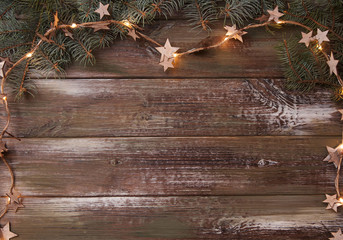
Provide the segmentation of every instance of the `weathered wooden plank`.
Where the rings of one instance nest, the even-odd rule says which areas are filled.
[[[273,35],[262,29],[257,29],[249,30],[249,34],[245,35],[243,44],[237,40],[229,41],[219,48],[196,54],[186,56],[176,60],[176,69],[170,69],[165,73],[159,63],[160,55],[153,45],[143,40],[134,41],[130,38],[126,40],[117,40],[111,48],[107,48],[96,52],[97,64],[86,68],[82,66],[73,65],[67,70],[67,77],[84,78],[95,78],[104,77],[108,78],[117,77],[206,77],[283,77],[282,70],[274,47],[279,43],[282,38],[281,31]],[[222,24],[218,23],[209,37],[206,32],[191,31],[191,28],[185,20],[172,20],[170,21],[159,21],[146,29],[146,34],[150,36],[157,41],[164,45],[167,38],[170,39],[172,46],[181,47],[180,51],[188,50],[195,47],[206,46],[219,42],[225,37],[225,31]],[[290,30],[284,29],[283,31],[290,32]]]
[[[303,94],[285,92],[281,86],[283,80],[253,79],[102,79],[74,79],[56,80],[37,80],[40,93],[33,99],[11,104],[12,120],[10,128],[10,132],[23,137],[73,137],[96,136],[205,136],[252,135],[337,135],[341,132],[340,115],[329,90],[319,90],[315,92]],[[0,120],[5,121],[4,116]]]
[[[335,193],[334,187],[335,169],[333,165],[321,160],[327,155],[325,145],[335,146],[340,143],[340,137],[209,137],[186,138],[133,138],[25,139],[21,142],[10,141],[8,158],[15,170],[18,190],[27,196],[131,196],[162,195],[166,196],[197,195],[233,195],[314,194]],[[0,163],[0,195],[4,196],[10,184],[9,178],[4,165]]]
[[[342,214],[326,210],[322,195],[308,196],[302,195],[298,196],[268,196],[254,197],[250,196],[222,197],[112,197],[90,198],[24,198],[25,208],[18,211],[17,215],[10,214],[0,222],[3,224],[10,220],[12,224],[12,230],[20,235],[20,239],[63,239],[67,240],[78,239],[196,239],[251,239],[255,240],[276,239],[284,240],[293,239],[327,239],[330,235],[329,231],[337,231],[339,227],[343,227]]]

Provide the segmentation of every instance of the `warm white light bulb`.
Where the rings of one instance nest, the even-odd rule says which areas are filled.
[[[175,58],[179,55],[176,53],[174,53],[173,56]]]
[[[130,27],[131,27],[131,23],[127,20],[124,20],[123,23],[125,26]]]
[[[2,98],[5,102],[7,99],[7,97],[5,96]]]
[[[71,28],[76,28],[77,26],[77,24],[73,23],[72,22]]]
[[[30,58],[30,56],[31,58],[33,54],[34,53],[30,52],[26,54],[26,57]]]

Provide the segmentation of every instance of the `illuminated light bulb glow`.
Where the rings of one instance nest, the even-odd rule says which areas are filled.
[[[281,24],[285,22],[279,20],[278,22],[277,20],[277,24]]]
[[[175,58],[179,55],[176,53],[174,53],[173,56]]]
[[[5,97],[4,95],[3,100],[6,101],[7,99],[6,95]]]
[[[131,23],[127,20],[124,20],[123,23],[125,26],[130,27],[131,27]]]
[[[76,28],[77,26],[77,24],[73,23],[72,22],[71,28]]]
[[[229,38],[230,37],[226,37],[225,36],[224,41],[227,41]]]
[[[31,52],[29,53],[27,53],[26,56],[27,57],[29,58],[32,57],[33,53]]]
[[[317,48],[318,50],[322,50],[324,48],[319,44],[317,44]]]
[[[343,204],[343,199],[341,198],[338,199],[340,202],[341,203]]]

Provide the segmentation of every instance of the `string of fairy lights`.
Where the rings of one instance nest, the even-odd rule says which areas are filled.
[[[7,131],[10,124],[10,113],[7,96],[4,87],[8,76],[20,63],[29,58],[33,57],[40,45],[44,42],[52,43],[51,39],[56,31],[62,30],[67,37],[73,38],[73,29],[80,28],[93,28],[95,32],[101,30],[110,30],[109,25],[114,24],[123,26],[127,31],[127,35],[131,37],[135,40],[142,38],[157,46],[156,50],[161,54],[159,63],[166,72],[170,68],[174,68],[175,59],[197,52],[219,47],[229,40],[234,39],[243,43],[243,35],[249,34],[244,30],[261,27],[273,24],[287,24],[300,26],[308,31],[307,33],[302,32],[302,38],[298,43],[304,43],[308,48],[311,43],[315,43],[318,51],[324,55],[330,70],[330,75],[335,74],[340,85],[343,87],[343,82],[337,70],[338,60],[334,59],[333,52],[329,56],[323,48],[322,43],[331,41],[327,36],[328,30],[323,32],[319,29],[316,30],[316,35],[313,35],[314,30],[298,22],[283,20],[278,19],[285,14],[279,12],[278,6],[273,10],[268,10],[269,18],[268,15],[265,22],[257,24],[251,24],[237,30],[236,25],[230,26],[225,26],[226,33],[222,40],[215,44],[204,47],[195,48],[182,52],[179,51],[180,47],[172,47],[168,38],[163,46],[162,45],[141,32],[142,29],[128,20],[119,21],[115,20],[108,20],[93,22],[65,24],[59,24],[58,13],[54,14],[54,22],[51,28],[43,35],[36,33],[40,39],[32,48],[32,49],[23,56],[16,62],[4,61],[0,61],[0,77],[2,77],[1,83],[0,96],[4,105],[7,118],[6,123],[0,134],[0,156],[9,171],[11,178],[11,185],[7,192],[7,202],[5,207],[0,213],[0,219],[10,210],[16,211],[20,208],[24,207],[21,194],[15,188],[15,181],[14,174],[11,167],[5,158],[5,154],[8,150],[3,138],[7,133],[10,137],[20,140]],[[335,182],[336,194],[332,195],[326,194],[326,198],[323,202],[328,203],[327,209],[331,209],[337,212],[337,208],[343,205],[343,199],[340,194],[339,185],[340,170],[343,157],[343,139],[342,144],[335,148],[327,147],[329,155],[323,160],[334,163],[337,170]],[[6,240],[18,236],[10,230],[10,223],[8,222],[4,227],[0,228],[0,238]],[[99,8],[94,11],[99,14],[101,19],[106,15],[110,15],[108,11],[109,4],[103,5],[100,1]],[[337,232],[332,232],[333,240],[343,240],[343,234],[340,228]],[[5,64],[8,68],[6,72],[3,72]],[[341,109],[342,117],[343,121],[343,109]]]

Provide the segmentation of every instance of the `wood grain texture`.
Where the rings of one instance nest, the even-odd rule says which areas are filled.
[[[26,208],[18,211],[17,215],[10,214],[0,222],[5,223],[9,218],[12,223],[12,230],[20,235],[19,239],[27,240],[46,239],[52,240],[59,239],[71,240],[76,239],[211,239],[246,239],[255,240],[276,239],[280,240],[309,239],[322,240],[330,237],[329,231],[337,231],[337,227],[343,227],[342,214],[326,210],[322,195],[306,196],[301,195],[297,196],[262,196],[258,197],[246,196],[222,197],[108,197],[86,198],[24,198]]]
[[[160,56],[154,45],[148,43],[144,40],[135,41],[129,37],[126,41],[117,40],[112,47],[97,51],[95,55],[98,62],[93,66],[86,67],[74,65],[68,69],[67,74],[68,78],[98,78],[103,77],[107,78],[118,77],[283,77],[282,70],[274,47],[279,44],[282,37],[281,31],[279,29],[278,34],[272,35],[262,28],[249,30],[249,34],[245,35],[243,44],[237,40],[231,40],[219,48],[191,55],[186,56],[176,60],[176,69],[170,69],[165,73],[159,63]],[[163,45],[168,37],[172,46],[181,47],[180,51],[184,51],[197,47],[207,46],[221,41],[225,36],[225,31],[222,24],[218,24],[213,27],[214,30],[209,37],[206,32],[200,31],[192,31],[187,21],[183,20],[174,20],[170,21],[160,21],[146,28],[145,34],[146,34]],[[283,29],[283,33],[290,34],[291,30]]]
[[[315,194],[334,193],[335,168],[332,163],[322,162],[327,153],[324,145],[335,146],[340,143],[340,137],[241,137],[193,138],[186,137],[182,138],[111,138],[25,139],[21,142],[10,141],[8,144],[11,151],[7,157],[16,171],[17,188],[26,196],[164,196],[203,195],[266,195]],[[0,193],[3,197],[10,183],[8,174],[0,174]],[[0,171],[6,173],[5,166],[0,165]]]
[[[10,105],[12,120],[9,131],[21,137],[101,137],[124,136],[222,136],[245,135],[336,135],[341,132],[340,115],[337,111],[338,107],[332,100],[330,91],[322,89],[315,92],[304,94],[286,92],[282,87],[282,80],[258,79],[71,79],[57,80],[37,80],[39,94],[33,99]],[[0,120],[5,121],[4,116]]]

